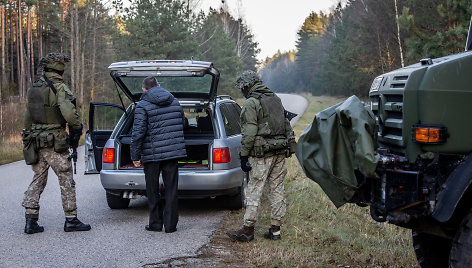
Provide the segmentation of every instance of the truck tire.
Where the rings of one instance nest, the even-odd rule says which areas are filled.
[[[108,206],[112,209],[124,209],[128,208],[130,201],[131,200],[127,198],[123,198],[120,196],[114,195],[107,192],[106,193],[106,197]]]
[[[244,177],[243,182],[241,187],[239,187],[239,193],[236,195],[227,197],[225,201],[225,206],[227,209],[234,210],[238,210],[244,207],[245,209],[246,205],[246,201],[247,181]]]
[[[414,250],[417,258],[418,262],[422,268],[441,267],[448,267],[449,254],[451,249],[452,242],[451,240],[434,235],[420,232],[412,230],[412,237]]]
[[[467,267],[472,267],[472,211],[471,209],[462,222],[454,239],[452,243],[452,247],[450,255],[450,267],[458,268]]]

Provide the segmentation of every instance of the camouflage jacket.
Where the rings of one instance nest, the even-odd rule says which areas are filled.
[[[258,127],[259,123],[264,117],[263,110],[259,100],[256,98],[251,96],[251,93],[256,92],[264,93],[265,92],[271,92],[264,84],[260,83],[256,83],[249,91],[249,96],[244,102],[240,116],[241,124],[241,129],[242,137],[241,142],[242,146],[241,151],[241,156],[250,156],[253,149],[255,141],[258,131]],[[287,118],[281,118],[281,120],[285,120],[285,130],[286,134],[285,137],[287,137],[292,130],[290,123]]]
[[[62,76],[56,73],[52,72],[45,72],[46,77],[51,80],[58,94],[55,94],[50,88],[49,93],[49,107],[58,106],[63,117],[70,127],[74,129],[80,129],[81,125],[80,118],[76,108],[71,101],[73,95],[71,91],[68,87],[64,82]],[[32,125],[32,121],[28,109],[27,109],[25,113],[24,120],[24,129],[31,129]],[[41,78],[38,82],[46,84],[45,78]]]

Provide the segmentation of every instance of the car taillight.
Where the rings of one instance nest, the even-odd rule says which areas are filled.
[[[213,151],[213,162],[216,163],[228,163],[231,161],[230,152],[229,148],[214,148]]]
[[[103,149],[102,162],[105,163],[113,163],[114,161],[114,148],[105,148]]]

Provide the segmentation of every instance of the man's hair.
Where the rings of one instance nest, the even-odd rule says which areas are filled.
[[[158,86],[158,82],[156,78],[152,76],[149,76],[144,79],[142,83],[142,87],[148,90],[154,87]]]

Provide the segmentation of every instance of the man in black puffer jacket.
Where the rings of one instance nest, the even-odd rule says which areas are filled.
[[[143,80],[143,94],[135,109],[134,122],[132,133],[131,158],[136,167],[140,166],[140,162],[144,165],[144,169],[146,184],[146,189],[150,214],[149,219],[149,225],[144,226],[147,231],[162,231],[163,224],[167,233],[175,232],[178,219],[178,199],[177,195],[178,183],[178,159],[186,157],[186,153],[183,130],[184,124],[184,112],[177,99],[170,93],[166,90],[160,87],[155,77],[148,77]],[[163,211],[163,204],[159,197],[159,175],[161,171],[165,188],[165,211]]]

